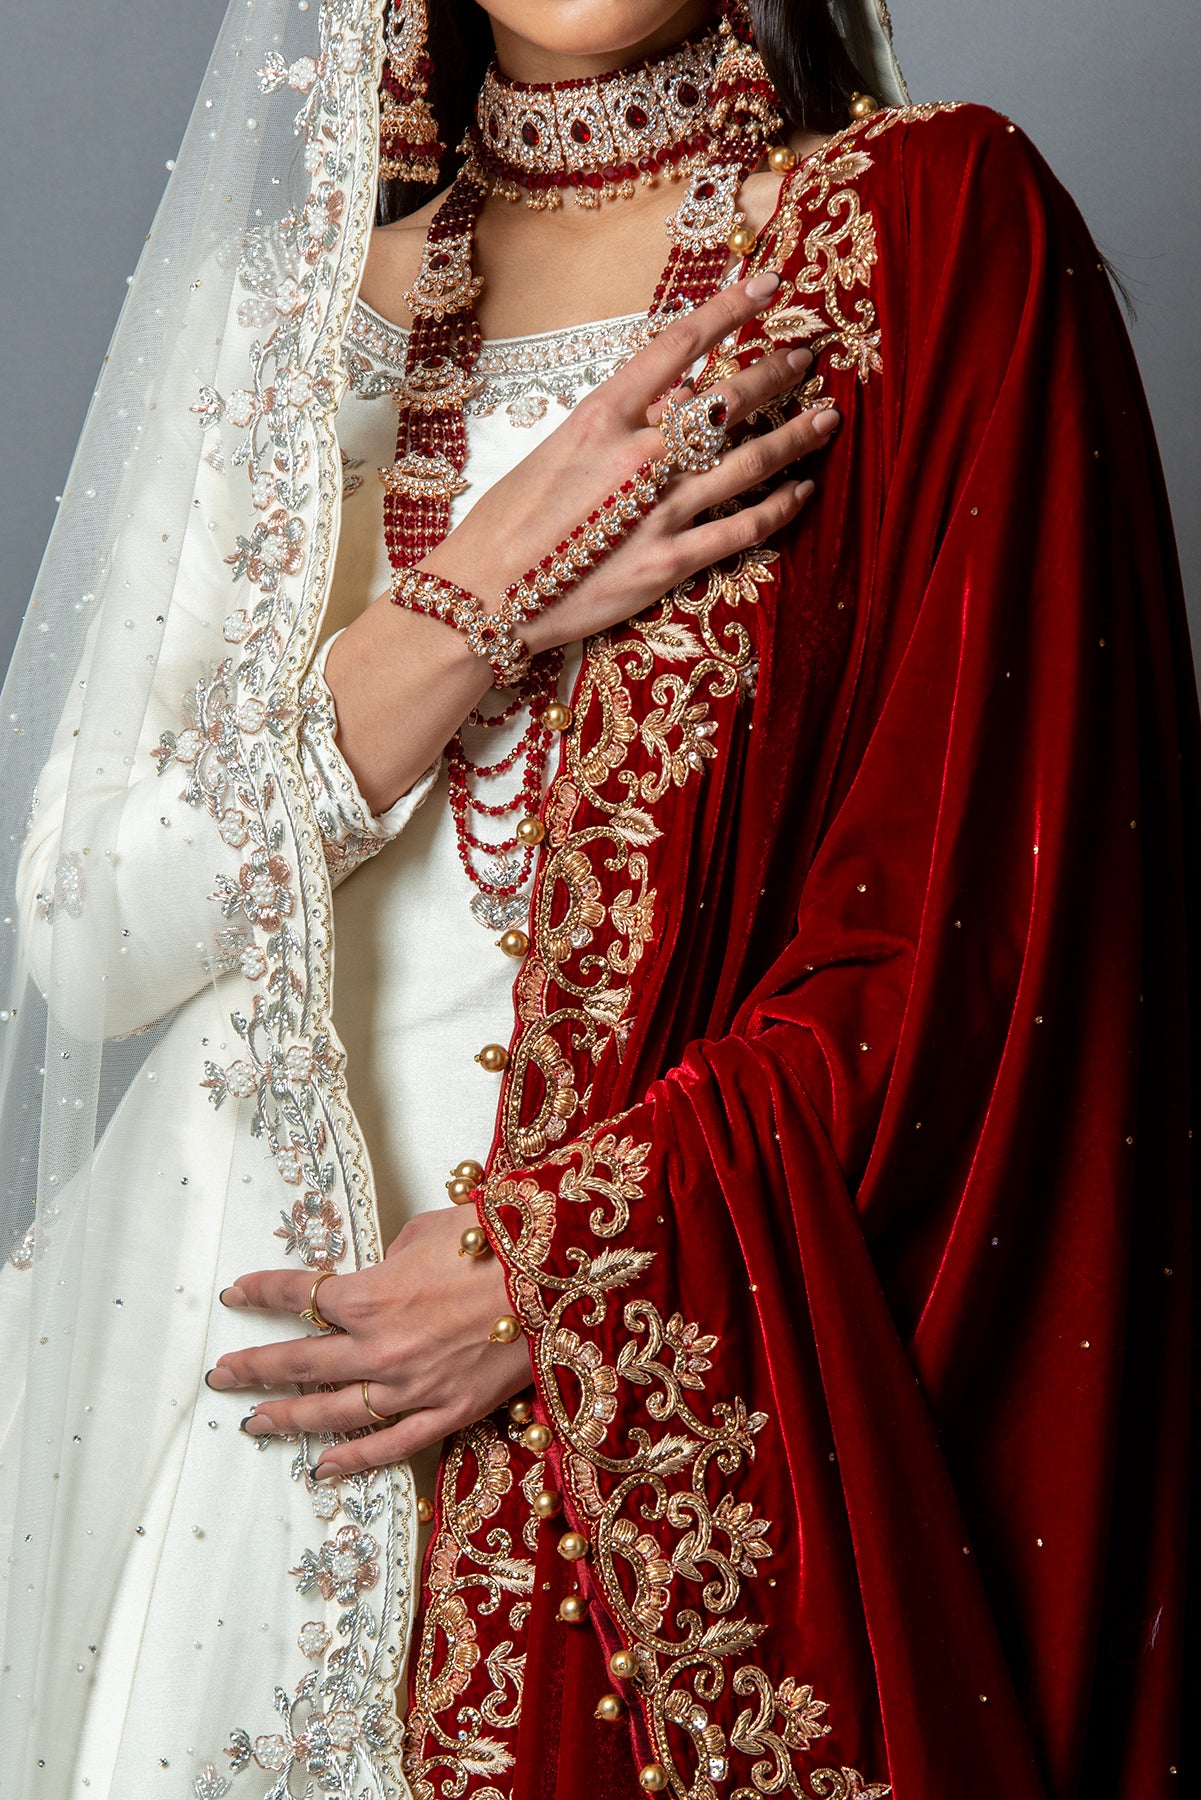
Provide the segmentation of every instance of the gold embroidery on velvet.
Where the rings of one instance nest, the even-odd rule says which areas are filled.
[[[747,1783],[732,1788],[732,1800],[786,1792],[813,1800],[879,1800],[891,1791],[850,1769],[811,1768],[806,1791],[794,1755],[829,1734],[825,1705],[808,1685],[788,1676],[775,1685],[755,1664],[725,1665],[752,1648],[764,1628],[739,1611],[744,1586],[773,1553],[767,1520],[735,1492],[740,1471],[756,1457],[755,1439],[769,1419],[737,1397],[700,1405],[687,1396],[703,1396],[718,1338],[676,1312],[665,1319],[653,1301],[619,1294],[648,1270],[655,1252],[620,1243],[648,1184],[650,1145],[622,1133],[620,1118],[545,1159],[550,1188],[531,1177],[492,1176],[485,1185],[483,1211],[504,1256],[575,1509],[589,1525],[593,1573],[624,1642],[638,1658],[637,1685],[656,1758],[668,1770],[673,1791],[712,1800],[742,1773],[734,1758],[748,1758]],[[580,1208],[597,1249],[591,1253],[575,1244],[548,1269],[554,1227],[567,1207]],[[574,1329],[600,1327],[619,1303],[625,1335],[612,1363],[597,1340]],[[727,1690],[752,1704],[739,1711],[728,1734],[712,1713]],[[622,1382],[642,1390],[641,1423],[631,1425],[628,1405],[615,1432]],[[680,1740],[691,1746],[691,1766],[685,1766]]]
[[[591,1128],[587,1139],[557,1148],[589,1103],[588,1073],[612,1042],[621,1050],[632,1023],[633,979],[656,926],[653,847],[664,833],[656,812],[717,754],[717,737],[731,704],[753,694],[758,665],[751,634],[738,614],[772,578],[777,553],[756,549],[588,647],[563,763],[546,801],[547,838],[533,904],[530,953],[515,986],[517,1020],[484,1209],[512,1258],[514,1300],[530,1338],[562,1451],[563,1477],[594,1544],[592,1566],[607,1603],[639,1659],[638,1688],[656,1756],[668,1770],[672,1791],[699,1800],[747,1800],[787,1791],[803,1800],[880,1800],[891,1791],[848,1768],[796,1769],[795,1754],[829,1734],[824,1703],[792,1676],[774,1685],[755,1664],[725,1665],[751,1648],[763,1627],[736,1612],[744,1585],[772,1553],[766,1521],[730,1490],[768,1419],[737,1398],[700,1405],[717,1338],[696,1323],[630,1296],[620,1315],[627,1335],[612,1362],[588,1335],[653,1259],[653,1252],[621,1245],[632,1203],[642,1198],[649,1146],[620,1135],[620,1118]],[[529,1520],[518,1548],[504,1531],[473,1538],[454,1499],[465,1463],[495,1444],[530,1501],[544,1480],[543,1460],[509,1447],[520,1434],[488,1420],[457,1437],[444,1468],[445,1519],[434,1547],[428,1611],[415,1670],[405,1766],[417,1800],[463,1796],[474,1776],[470,1800],[503,1800],[512,1751],[477,1735],[485,1716],[516,1730],[518,1703],[501,1713],[502,1675],[519,1695],[523,1658],[507,1637],[488,1660],[488,1696],[443,1718],[480,1659],[470,1620],[505,1603],[494,1588],[497,1560],[529,1571],[538,1526]],[[867,292],[877,257],[875,225],[853,188],[872,160],[852,147],[862,123],[797,172],[761,252],[778,268],[803,245],[803,265],[765,320],[765,333],[805,341],[864,382],[882,367],[876,314]],[[587,1204],[596,1253],[577,1252],[571,1277],[552,1276],[545,1267],[560,1204]],[[610,1443],[622,1382],[639,1390],[642,1420]],[[711,1714],[727,1690],[745,1702],[728,1734]],[[813,375],[786,403],[811,407],[824,398],[822,375]],[[556,1193],[517,1172],[537,1161],[560,1174]],[[872,135],[933,109],[911,109],[873,118]],[[529,1603],[524,1598],[507,1616],[515,1643]],[[633,684],[650,681],[649,708],[638,717]],[[497,1217],[500,1205],[518,1211],[515,1240]],[[715,357],[706,374],[718,382],[724,365]]]

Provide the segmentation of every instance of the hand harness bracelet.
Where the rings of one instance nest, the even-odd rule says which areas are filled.
[[[476,595],[434,574],[410,567],[396,573],[391,584],[392,603],[441,620],[462,632],[472,652],[488,663],[498,688],[513,688],[528,672],[532,656],[517,630],[575,587],[583,575],[613,550],[654,507],[674,472],[704,472],[716,466],[726,443],[727,402],[719,392],[669,399],[659,423],[666,454],[646,463],[548,555],[505,590],[496,613],[489,613]]]

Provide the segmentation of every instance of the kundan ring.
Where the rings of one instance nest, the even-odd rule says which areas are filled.
[[[720,392],[710,391],[684,399],[674,395],[667,401],[658,424],[665,446],[665,461],[681,472],[705,472],[717,466],[727,442],[728,401]]]
[[[339,1331],[342,1329],[324,1317],[317,1304],[317,1294],[322,1283],[333,1277],[336,1271],[324,1271],[317,1276],[311,1287],[308,1307],[300,1313],[299,1317],[306,1322],[327,1331]]]

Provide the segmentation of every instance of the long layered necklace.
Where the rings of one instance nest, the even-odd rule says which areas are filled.
[[[465,145],[466,162],[430,224],[418,275],[404,299],[413,316],[399,406],[396,462],[380,472],[385,485],[384,532],[390,558],[397,571],[414,565],[439,545],[450,531],[452,502],[467,488],[466,405],[474,391],[482,337],[476,307],[483,285],[472,266],[474,234],[483,204],[491,193],[539,207],[559,204],[568,192],[582,205],[597,205],[664,177],[688,182],[681,204],[666,224],[671,248],[650,309],[651,330],[703,302],[718,289],[731,254],[745,257],[755,245],[737,205],[738,192],[779,126],[775,95],[739,8],[724,6],[720,27],[645,63],[596,78],[535,86],[507,81],[490,68]],[[555,733],[571,725],[571,709],[555,698],[563,653],[556,651],[537,658],[508,705],[494,715],[476,709],[468,723],[495,727],[528,711],[529,721],[514,750],[490,764],[476,764],[465,754],[461,730],[448,746],[447,763],[460,858],[475,889],[472,912],[482,925],[502,932],[501,948],[523,956],[526,935],[515,927],[527,907],[522,896],[544,828],[540,815],[547,755]],[[478,788],[522,764],[517,794],[505,802],[487,802]],[[521,815],[509,835],[494,843],[480,835],[476,821]]]

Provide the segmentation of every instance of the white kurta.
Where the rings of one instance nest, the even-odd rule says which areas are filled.
[[[229,1771],[247,1796],[266,1793],[296,1757],[316,1767],[322,1731],[349,1745],[392,1689],[372,1668],[398,1668],[417,1584],[418,1548],[411,1476],[397,1470],[392,1501],[366,1519],[351,1512],[351,1496],[305,1484],[292,1445],[239,1433],[247,1396],[210,1393],[198,1376],[226,1351],[297,1334],[295,1318],[230,1313],[215,1296],[238,1273],[285,1260],[270,1232],[292,1197],[263,1138],[252,1135],[253,1103],[235,1093],[215,1110],[204,1092],[206,1058],[228,1063],[240,1051],[229,1021],[238,983],[197,972],[215,934],[209,870],[236,882],[244,853],[179,793],[180,780],[111,781],[86,828],[104,883],[88,879],[54,962],[39,959],[40,893],[61,907],[60,823],[73,751],[71,719],[64,720],[23,856],[21,907],[32,960],[54,1009],[72,1015],[71,957],[111,956],[105,1031],[139,1032],[168,1005],[177,1007],[116,1110],[88,1170],[80,1291],[42,1304],[48,1331],[29,1324],[29,1278],[12,1266],[0,1270],[0,1298],[11,1393],[36,1382],[38,1349],[64,1330],[95,1349],[72,1364],[72,1390],[55,1433],[56,1548],[37,1604],[44,1620],[42,1692],[56,1695],[56,1715],[35,1721],[39,1780],[28,1799],[222,1796]],[[370,819],[328,730],[312,729],[305,760],[335,867],[337,943],[334,1021],[347,1049],[349,1088],[374,1166],[384,1245],[414,1211],[444,1204],[449,1166],[490,1146],[499,1084],[472,1060],[482,1044],[510,1037],[514,967],[472,915],[442,773],[434,770],[382,820]],[[469,421],[469,505],[635,347],[641,320],[488,345]],[[392,461],[403,336],[360,305],[350,338],[353,383],[338,412],[346,494],[330,614],[345,622],[387,585],[378,466]],[[202,633],[163,668],[172,688],[146,723],[146,743],[182,725],[178,699],[209,656]],[[391,1610],[378,1641],[357,1623],[339,1674],[332,1656],[361,1563],[366,1598],[383,1592],[385,1563]],[[578,645],[563,672],[564,692],[578,663]]]

